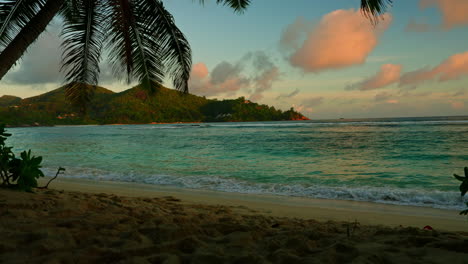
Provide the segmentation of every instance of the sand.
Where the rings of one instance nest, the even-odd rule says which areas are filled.
[[[318,200],[257,195],[246,195],[168,188],[158,186],[65,179],[60,179],[51,183],[49,190],[36,190],[34,194],[0,189],[0,263],[289,263],[468,263],[468,221],[454,211],[425,208],[326,200]],[[435,230],[422,230],[423,225],[431,225]]]

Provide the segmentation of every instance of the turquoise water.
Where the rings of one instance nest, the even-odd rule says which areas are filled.
[[[292,196],[366,201],[447,208],[462,208],[458,188],[459,182],[452,177],[453,173],[462,174],[464,166],[468,166],[468,120],[447,120],[443,118],[400,118],[402,119],[346,120],[283,122],[223,123],[102,126],[43,127],[31,128],[12,128],[8,130],[14,134],[7,142],[15,147],[15,152],[31,148],[34,154],[44,156],[44,171],[52,176],[60,165],[66,168],[66,177],[72,177],[168,185],[186,188],[196,188],[245,193],[263,193]]]

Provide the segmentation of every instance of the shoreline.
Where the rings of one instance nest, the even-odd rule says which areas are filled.
[[[24,128],[51,127],[67,127],[94,126],[110,126],[133,125],[150,125],[173,124],[186,124],[217,123],[242,123],[265,122],[278,122],[301,121],[310,121],[313,119],[292,119],[290,120],[279,120],[257,121],[229,121],[207,122],[202,121],[182,122],[161,122],[139,123],[122,123],[100,124],[84,124],[60,125],[62,124],[56,125],[30,125],[14,126],[6,125],[6,128]]]
[[[247,194],[195,189],[190,189],[148,184],[107,181],[97,181],[85,179],[69,178],[58,178],[50,183],[50,188],[68,191],[76,191],[88,193],[103,193],[131,197],[143,197],[174,196],[186,203],[197,203],[207,205],[242,206],[253,210],[264,215],[279,217],[291,217],[303,219],[312,219],[322,221],[356,221],[366,225],[407,226],[422,228],[427,225],[439,230],[456,231],[468,231],[468,219],[460,215],[457,210],[401,205],[385,204],[361,201],[356,201],[308,198],[304,197],[293,197],[263,194]],[[48,178],[39,180],[39,185],[43,184]]]

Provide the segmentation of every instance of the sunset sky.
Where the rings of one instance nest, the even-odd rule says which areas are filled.
[[[394,5],[376,26],[371,25],[357,10],[360,0],[313,1],[307,0],[253,0],[249,9],[243,14],[234,14],[232,10],[209,1],[204,7],[191,0],[167,0],[165,5],[173,14],[178,25],[190,41],[193,52],[193,68],[190,83],[191,93],[212,98],[234,98],[243,96],[256,102],[269,104],[282,109],[293,107],[312,119],[338,118],[455,115],[468,115],[468,14],[468,0],[394,0]],[[6,94],[27,97],[37,95],[56,88],[63,84],[63,78],[58,74],[61,51],[58,37],[59,25],[56,21],[27,54],[21,63],[0,82],[0,95]],[[100,85],[115,91],[120,91],[131,87],[118,81],[110,75],[108,66],[104,61]]]

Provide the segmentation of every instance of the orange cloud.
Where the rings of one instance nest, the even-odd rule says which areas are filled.
[[[464,76],[468,75],[468,51],[466,52],[453,55],[434,68],[425,68],[410,72],[404,74],[401,78],[400,82],[400,86],[407,85],[415,85],[421,82],[435,79],[439,81],[446,81],[451,80],[458,79]]]
[[[420,6],[423,10],[431,6],[436,5],[438,6],[442,14],[443,20],[443,28],[450,29],[456,26],[464,25],[468,25],[468,0],[420,0]]]
[[[189,83],[190,90],[196,94],[206,96],[211,96],[225,93],[229,94],[233,94],[245,87],[247,87],[250,81],[246,77],[241,76],[240,71],[241,71],[240,67],[231,64],[227,62],[222,62],[216,66],[210,74],[205,64],[203,63],[198,63],[193,66]]]
[[[351,86],[352,87],[347,87],[348,90],[357,89],[364,91],[365,90],[372,90],[380,88],[397,82],[400,80],[402,65],[389,64],[385,64],[381,66],[381,70],[374,76],[361,82]]]
[[[456,101],[458,102],[451,102],[451,106],[453,109],[460,110],[464,108],[464,102]]]
[[[319,23],[308,35],[301,47],[294,52],[290,58],[291,65],[301,68],[307,72],[318,72],[329,69],[334,69],[343,68],[358,64],[362,64],[377,45],[379,37],[389,26],[392,20],[391,15],[387,14],[383,15],[383,20],[375,27],[358,11],[351,9],[349,10],[336,10],[324,16]]]
[[[194,65],[193,65],[192,69],[191,76],[194,77],[202,79],[208,76],[209,72],[208,69],[204,63],[198,63]]]
[[[238,62],[233,64],[225,61],[218,63],[210,73],[204,63],[198,63],[193,66],[189,83],[190,90],[198,95],[211,96],[222,94],[229,96],[235,95],[239,90],[244,89],[250,94],[249,99],[255,101],[262,99],[265,92],[271,89],[274,83],[280,78],[281,74],[280,69],[276,66],[268,55],[260,50],[256,52],[250,52],[246,55]],[[251,64],[252,70],[248,71],[245,70],[246,64]],[[246,72],[250,73],[248,76]]]

